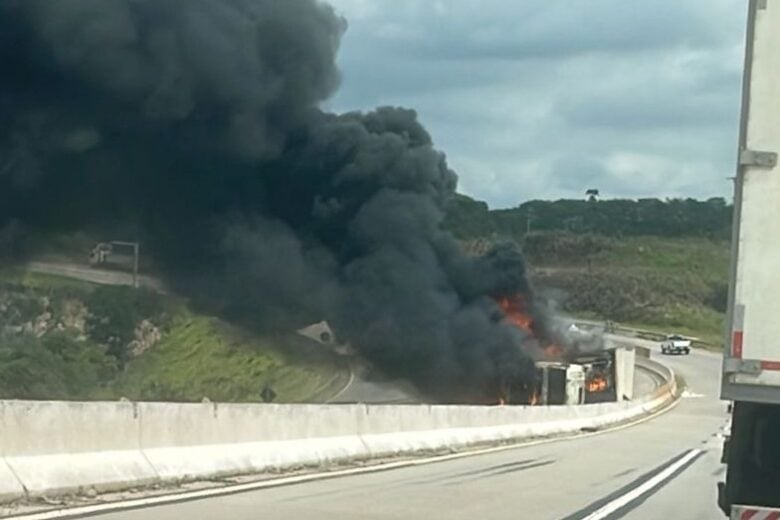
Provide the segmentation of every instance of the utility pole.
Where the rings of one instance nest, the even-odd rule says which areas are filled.
[[[527,225],[526,230],[526,234],[530,234],[532,230],[532,223],[534,218],[534,214],[532,210],[530,208],[527,212],[526,217]]]

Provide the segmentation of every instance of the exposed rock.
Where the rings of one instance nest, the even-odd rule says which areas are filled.
[[[162,335],[158,327],[148,320],[142,320],[136,327],[134,333],[135,339],[128,344],[128,351],[132,357],[139,356],[156,345],[160,340]]]
[[[43,313],[35,318],[35,319],[31,324],[30,332],[32,332],[36,337],[41,337],[47,333],[52,327],[52,313],[47,310]]]
[[[73,299],[69,299],[62,302],[61,309],[61,316],[59,316],[59,321],[57,325],[58,329],[67,329],[77,331],[80,339],[86,339],[86,324],[89,313],[87,307],[79,300]]]

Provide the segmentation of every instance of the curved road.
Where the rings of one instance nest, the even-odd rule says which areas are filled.
[[[412,404],[422,402],[420,397],[409,384],[398,380],[384,380],[370,375],[369,369],[358,362],[352,362],[350,369],[350,379],[346,386],[326,402],[334,403],[400,404]]]
[[[103,285],[133,285],[133,275],[127,272],[97,268],[87,265],[70,262],[56,261],[33,261],[27,263],[25,267],[29,271],[80,280]],[[142,274],[137,278],[140,285],[162,293],[166,292],[165,284],[159,279],[152,276]]]
[[[664,357],[675,370],[686,378],[689,388],[678,405],[666,414],[634,426],[602,434],[544,443],[414,467],[318,481],[217,498],[99,516],[103,520],[180,519],[228,518],[237,520],[274,519],[318,520],[447,518],[452,519],[584,519],[595,520],[621,518],[636,520],[671,518],[683,520],[714,520],[722,517],[716,505],[716,484],[724,470],[719,462],[721,443],[720,435],[727,419],[725,405],[718,400],[720,356],[698,351],[687,357]]]

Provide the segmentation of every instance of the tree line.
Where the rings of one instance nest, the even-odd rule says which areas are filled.
[[[520,239],[530,232],[565,231],[576,233],[592,233],[615,237],[626,236],[696,237],[719,239],[730,238],[733,207],[723,197],[711,198],[703,201],[689,198],[663,200],[654,198],[638,199],[586,200],[528,201],[512,209],[491,210],[486,203],[458,194],[449,203],[444,225],[460,239],[470,239],[488,237],[509,237]]]

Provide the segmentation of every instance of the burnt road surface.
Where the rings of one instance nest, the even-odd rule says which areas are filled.
[[[606,433],[515,448],[504,451],[395,470],[318,481],[172,505],[108,514],[96,517],[104,520],[181,519],[190,520],[224,518],[239,520],[272,519],[326,520],[446,518],[451,519],[583,519],[594,520],[623,518],[637,520],[664,518],[704,520],[723,518],[716,505],[716,482],[722,478],[723,466],[719,463],[722,431],[727,419],[725,404],[718,400],[720,356],[698,350],[689,356],[661,357],[655,350],[655,358],[664,360],[686,379],[689,387],[678,405],[669,412],[636,425]]]

